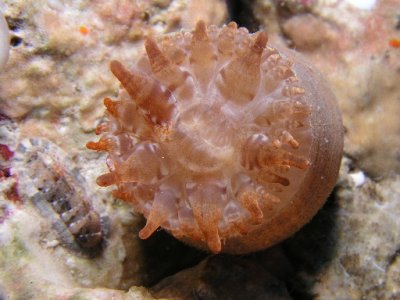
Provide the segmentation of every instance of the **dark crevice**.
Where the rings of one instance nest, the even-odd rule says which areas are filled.
[[[397,15],[396,19],[397,19],[395,24],[395,28],[396,30],[400,30],[400,15]]]
[[[21,38],[17,36],[12,36],[10,40],[10,45],[13,47],[18,47],[22,42],[23,41],[22,38]]]
[[[144,262],[146,271],[145,270],[146,277],[143,284],[147,287],[151,287],[166,277],[170,276],[183,270],[194,266],[203,260],[209,254],[186,245],[179,241],[163,230],[158,230],[147,239],[141,241],[141,245],[145,254]]]
[[[331,260],[335,253],[337,244],[337,240],[336,221],[338,208],[335,195],[337,192],[333,191],[324,206],[312,220],[291,238],[282,243],[282,247],[287,257],[294,269],[294,276],[291,276],[287,283],[290,295],[295,299],[314,299],[312,292],[316,277]]]
[[[6,21],[10,30],[15,32],[20,30],[23,26],[24,20],[20,18],[15,17],[15,18],[7,16],[5,16]]]
[[[252,7],[255,0],[227,0],[227,4],[229,17],[230,21],[235,21],[238,25],[242,27],[246,27],[250,32],[255,32],[259,30],[260,23],[256,19],[253,13]]]

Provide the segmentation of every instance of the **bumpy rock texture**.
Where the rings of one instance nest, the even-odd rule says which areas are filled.
[[[399,49],[391,42],[399,39],[399,27],[398,4],[397,0],[381,1],[324,1],[258,0],[253,7],[255,18],[271,30],[270,39],[277,43],[284,43],[298,50],[304,55],[326,75],[339,101],[344,117],[344,124],[347,131],[346,137],[348,141],[345,145],[346,152],[357,160],[364,171],[374,178],[400,171],[399,155],[400,139],[395,137],[400,134],[400,123],[396,121],[400,111],[400,106],[398,101],[400,73],[398,72],[400,61]]]
[[[400,211],[399,144],[399,76],[400,52],[395,42],[399,37],[398,1],[353,1],[341,0],[319,1],[264,0],[227,2],[233,17],[240,25],[249,24],[254,32],[261,24],[274,44],[292,46],[312,61],[331,83],[344,114],[346,158],[343,162],[337,187],[323,208],[306,227],[278,247],[243,257],[220,255],[204,259],[205,254],[184,246],[160,230],[144,242],[136,237],[145,222],[132,212],[132,207],[112,198],[111,192],[96,186],[95,177],[106,171],[104,156],[84,149],[85,142],[96,138],[92,132],[103,117],[102,97],[118,93],[118,83],[108,70],[108,62],[113,59],[132,61],[142,54],[144,34],[177,31],[182,25],[192,29],[200,14],[207,13],[200,18],[218,25],[225,21],[226,12],[222,1],[218,2],[219,12],[212,11],[205,1],[154,0],[150,1],[6,1],[0,5],[11,31],[10,57],[0,76],[0,298],[42,299],[52,297],[91,299],[150,299],[154,298],[185,299],[254,298],[260,295],[273,299],[396,299],[400,297],[399,218]],[[85,198],[96,213],[109,218],[109,232],[97,255],[91,256],[73,239],[63,239],[62,228],[69,224],[54,209],[46,210],[53,217],[51,222],[32,200],[17,176],[20,171],[18,143],[28,138],[44,140],[51,145],[52,153],[68,158],[61,169],[73,174],[78,172],[88,194]],[[57,189],[81,185],[66,181],[55,168],[50,179],[60,181]],[[32,189],[45,200],[52,199],[43,191]],[[54,167],[54,159],[47,158],[42,164]],[[374,4],[366,9],[355,4],[368,2]],[[46,159],[45,150],[40,156]]]

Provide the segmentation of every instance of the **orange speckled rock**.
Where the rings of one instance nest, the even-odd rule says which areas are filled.
[[[266,248],[288,237],[308,222],[323,204],[335,184],[342,154],[343,134],[341,117],[334,96],[321,76],[294,52],[279,49],[267,44],[268,37],[263,31],[253,34],[231,22],[220,29],[200,21],[193,32],[182,32],[162,37],[157,40],[150,38],[145,42],[146,54],[131,69],[116,61],[111,62],[111,70],[123,86],[117,101],[105,99],[109,121],[98,126],[97,133],[103,134],[98,142],[89,142],[87,148],[109,152],[107,163],[111,172],[99,177],[97,181],[100,186],[116,185],[115,196],[132,203],[135,209],[146,217],[147,223],[139,234],[141,238],[147,238],[160,226],[182,241],[213,252],[246,253]]]

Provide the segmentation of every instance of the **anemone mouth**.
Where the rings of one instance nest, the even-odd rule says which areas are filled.
[[[292,62],[267,44],[267,35],[262,32],[252,34],[232,23],[219,29],[208,27],[201,20],[192,33],[172,35],[158,41],[149,38],[145,43],[147,56],[132,70],[128,70],[121,62],[113,61],[110,69],[121,83],[124,91],[116,101],[105,99],[109,122],[99,125],[97,132],[103,134],[99,141],[87,143],[90,149],[109,152],[110,172],[99,177],[98,182],[101,186],[117,185],[115,196],[131,202],[148,219],[139,236],[147,239],[160,225],[179,237],[183,237],[203,242],[213,252],[220,252],[226,239],[247,234],[266,220],[275,216],[288,203],[299,188],[309,169],[311,137],[310,112],[311,108],[306,101],[308,91],[303,88],[292,67]]]

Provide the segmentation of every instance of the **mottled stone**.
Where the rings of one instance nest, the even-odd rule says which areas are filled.
[[[374,182],[367,176],[362,184],[356,184],[352,176],[352,162],[345,157],[342,167],[340,180],[334,198],[329,201],[325,211],[327,215],[320,214],[309,224],[309,228],[301,231],[284,245],[291,260],[295,262],[298,280],[302,286],[300,290],[316,295],[316,299],[391,299],[388,295],[393,296],[397,294],[400,287],[396,275],[399,271],[396,260],[400,246],[400,221],[398,217],[400,210],[400,179],[398,175],[387,178],[379,182]],[[310,249],[305,252],[303,247],[308,244],[312,245],[312,239],[306,236],[316,236],[315,231],[318,227],[312,224],[321,218],[327,226],[321,226],[326,237],[319,239],[322,248],[313,254]]]
[[[0,123],[0,144],[8,149],[10,154],[5,157],[3,149],[0,161],[1,172],[0,181],[0,204],[2,209],[0,230],[4,233],[0,237],[3,250],[11,254],[16,246],[5,237],[18,239],[27,249],[26,254],[30,261],[38,259],[45,264],[56,265],[63,269],[71,281],[86,287],[100,286],[116,288],[126,284],[142,284],[145,275],[139,239],[130,238],[129,245],[124,242],[124,235],[140,225],[141,219],[137,216],[132,214],[127,206],[115,205],[110,199],[109,192],[96,191],[90,172],[99,166],[82,156],[70,156],[56,145],[45,139],[34,138],[26,140],[20,138],[21,131],[17,123],[8,119],[2,119]],[[135,262],[127,279],[125,275],[125,260]],[[14,263],[4,258],[2,262],[12,269]],[[52,274],[43,270],[43,276],[51,278]],[[34,244],[36,248],[28,248]]]
[[[397,48],[390,45],[390,40],[398,36],[396,25],[398,21],[398,1],[369,1],[375,5],[363,5],[368,1],[343,1],[339,0],[323,1],[306,0],[302,1],[286,1],[258,0],[253,5],[254,14],[262,25],[266,27],[270,35],[270,40],[292,47],[300,52],[320,70],[330,82],[342,109],[347,141],[345,145],[345,151],[357,160],[361,168],[374,178],[400,172],[399,150],[400,146],[400,124],[397,120],[400,112],[400,104],[398,100],[400,75],[400,54]]]
[[[221,0],[216,0],[212,1],[206,0],[187,0],[187,5],[182,15],[181,20],[182,27],[189,30],[193,29],[198,21],[202,20],[209,24],[221,25],[221,20],[226,20],[227,16],[227,10],[225,1]]]
[[[342,188],[338,190],[338,203],[340,207],[338,214],[337,224],[338,228],[337,252],[334,258],[320,276],[320,282],[312,289],[318,294],[320,299],[325,299],[334,295],[338,296],[337,291],[344,297],[358,299],[357,295],[370,299],[382,299],[387,292],[384,288],[386,284],[395,284],[390,276],[386,275],[400,246],[400,223],[397,216],[400,211],[400,178],[396,176],[377,184],[369,180],[360,188],[354,187],[350,189]],[[394,271],[392,266],[390,274]]]
[[[4,267],[0,274],[5,284],[3,289],[7,295],[22,295],[22,289],[11,293],[7,283],[13,280],[8,269],[24,269],[26,265],[39,266],[19,279],[21,285],[28,284],[31,277],[40,278],[45,282],[50,281],[55,276],[70,289],[81,286],[89,288],[100,287],[119,289],[127,289],[135,285],[152,284],[166,276],[198,261],[204,255],[183,245],[171,237],[157,238],[144,242],[137,237],[139,229],[144,225],[142,219],[132,212],[129,205],[113,201],[109,191],[99,191],[94,186],[94,178],[91,174],[102,169],[93,155],[86,156],[78,153],[72,158],[60,148],[47,140],[35,138],[19,140],[20,130],[15,122],[5,119],[0,122],[0,242],[3,253],[0,257],[0,262]],[[62,214],[72,214],[74,207],[83,212],[74,222],[83,222],[90,211],[92,217],[97,215],[100,219],[89,221],[88,230],[72,233],[73,223]],[[90,237],[91,232],[103,235],[98,244],[89,244],[79,237]],[[102,233],[90,225],[92,221],[100,223]],[[46,284],[38,286],[38,293],[52,287]],[[23,255],[13,257],[13,253],[18,253],[20,246],[25,249]],[[46,269],[49,264],[52,268]],[[15,276],[20,276],[16,271]]]
[[[41,1],[5,1],[4,13],[11,29],[11,38],[18,41],[11,50],[8,64],[0,75],[0,110],[11,117],[20,117],[28,115],[32,118],[58,123],[65,117],[71,117],[79,122],[81,129],[88,131],[93,130],[99,117],[103,114],[103,108],[99,103],[104,96],[115,93],[117,84],[108,70],[108,62],[113,58],[124,60],[130,59],[138,53],[142,47],[142,40],[144,36],[178,29],[192,19],[192,2],[184,0],[169,1],[163,5],[142,0],[130,1],[124,0],[102,1]],[[206,4],[200,5],[200,10],[196,10],[196,18],[209,18],[210,23],[222,23],[226,16],[226,9],[221,1],[215,10],[211,11]],[[8,84],[12,78],[13,84]],[[213,13],[214,17],[209,17]]]
[[[150,290],[156,295],[176,295],[207,299],[228,295],[252,295],[253,290],[265,295],[299,299],[400,299],[399,221],[400,209],[399,148],[399,49],[389,45],[389,41],[399,36],[398,0],[377,1],[375,6],[365,9],[354,5],[355,1],[329,0],[274,1],[270,0],[239,1],[249,6],[236,9],[238,13],[253,10],[255,18],[268,30],[270,40],[278,44],[295,46],[301,33],[292,28],[291,35],[283,35],[281,30],[307,13],[320,24],[325,24],[338,34],[313,43],[314,47],[301,49],[303,54],[317,65],[333,85],[343,111],[346,130],[346,151],[349,155],[344,161],[338,186],[323,209],[306,227],[276,250],[280,259],[262,253],[248,257],[211,257],[192,269],[177,273],[183,268],[194,265],[203,257],[197,252],[189,253],[188,248],[173,243],[173,239],[161,231],[145,246],[135,238],[143,223],[125,206],[112,200],[109,192],[100,192],[95,185],[95,176],[105,171],[102,157],[84,150],[85,143],[94,138],[89,134],[103,114],[102,98],[116,92],[117,84],[108,71],[108,61],[114,58],[124,60],[136,55],[142,47],[141,39],[147,30],[158,33],[178,30],[189,13],[187,9],[189,1],[170,0],[166,1],[5,1],[1,7],[10,29],[12,47],[6,69],[0,75],[0,143],[13,154],[19,139],[35,136],[47,139],[68,153],[87,181],[87,190],[94,193],[94,203],[105,206],[107,214],[113,218],[114,225],[106,253],[94,261],[64,248],[51,226],[32,206],[25,204],[18,193],[18,179],[11,171],[11,159],[0,156],[0,298],[39,299],[49,298],[111,299],[153,299],[146,289],[134,286],[139,284],[156,285]],[[249,14],[241,14],[242,22],[257,28]],[[19,118],[4,122],[4,114]],[[118,9],[113,15],[101,8]],[[58,25],[59,32],[50,26]]]
[[[293,16],[283,23],[283,33],[290,39],[293,44],[292,46],[299,51],[311,51],[323,46],[331,40],[337,38],[337,34],[334,30],[328,23],[317,17],[311,14],[302,14]]]

